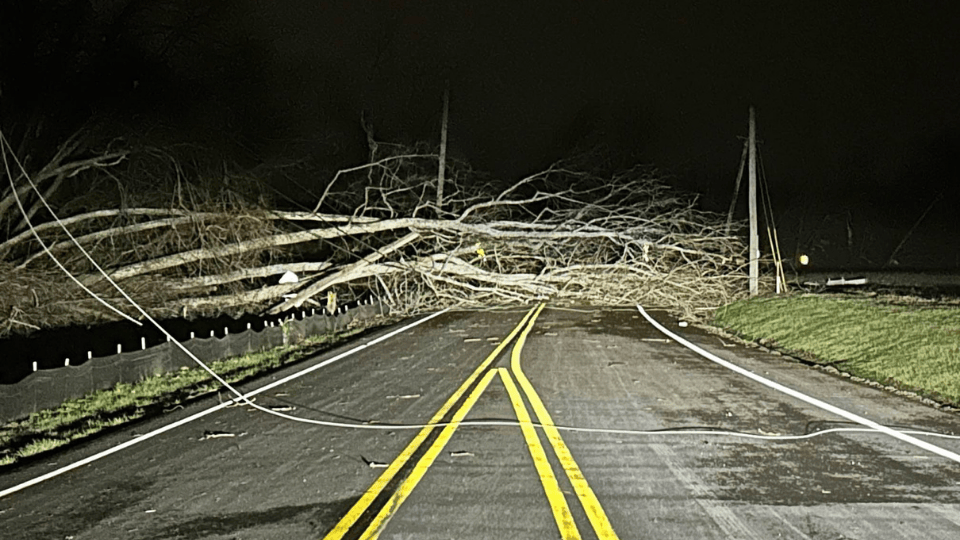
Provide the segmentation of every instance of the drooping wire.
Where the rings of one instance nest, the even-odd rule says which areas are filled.
[[[88,288],[70,272],[64,267],[60,260],[55,257],[34,227],[30,218],[24,207],[12,174],[7,156],[7,149],[31,186],[37,193],[46,208],[50,210],[39,191],[27,174],[20,163],[1,130],[0,133],[0,153],[3,157],[4,168],[10,184],[12,193],[18,208],[34,237],[48,256],[75,284],[100,303],[125,319],[141,327],[141,322],[133,318],[103,299]],[[52,214],[59,225],[95,266],[98,271],[103,272],[99,266],[76,241],[73,236],[56,215]]]
[[[86,258],[115,290],[170,341],[222,385],[233,393],[237,395],[240,400],[252,406],[259,408],[192,353],[181,343],[177,340],[122,288],[113,280],[81,245],[63,224],[57,214],[50,206],[39,189],[23,166],[6,139],[0,131],[0,151],[4,148],[8,149],[21,174],[31,187],[44,207]],[[56,262],[57,266],[75,282],[80,284],[70,271],[64,267],[52,252],[43,244],[48,256]],[[83,290],[106,306],[132,320],[118,309],[81,284]],[[28,226],[39,241],[40,237],[31,221],[25,212],[18,196],[17,198],[18,205]],[[3,150],[3,157],[7,174],[10,179],[13,190],[16,196],[16,188],[9,170],[6,150]],[[143,325],[139,321],[133,320],[137,325]]]
[[[749,145],[748,141],[744,140],[742,153],[735,184],[734,194],[733,194],[727,216],[725,228],[725,234],[729,235],[732,222],[739,196],[739,192],[745,164],[748,157],[748,151]]]
[[[5,171],[8,176],[19,209],[36,239],[41,243],[47,254],[66,275],[79,284],[84,291],[111,309],[129,319],[131,318],[79,282],[62,264],[40,239],[39,234],[27,215],[17,192],[7,157],[7,148],[14,162],[45,208],[83,254],[114,289],[171,342],[209,374],[226,389],[236,396],[232,401],[237,404],[242,403],[264,413],[295,422],[329,427],[372,430],[401,430],[434,428],[452,425],[467,427],[489,427],[493,426],[514,427],[526,425],[543,429],[543,424],[536,422],[524,422],[509,420],[488,420],[415,424],[375,424],[351,423],[316,420],[292,416],[258,405],[226,381],[176,339],[102,269],[87,251],[83,249],[50,206],[17,157],[9,143],[0,130],[0,152],[3,156]],[[654,430],[599,428],[551,425],[561,431],[601,434],[660,436],[672,435],[725,436],[759,440],[788,441],[803,440],[831,433],[849,432],[866,433],[879,433],[876,429],[860,428],[831,428],[801,435],[769,435],[727,430],[699,429],[679,429],[673,428]],[[960,440],[960,436],[918,430],[902,431],[902,433]]]
[[[787,290],[787,283],[779,243],[777,230],[769,186],[765,172],[762,156],[759,147],[757,149],[757,157],[760,169],[761,197],[763,204],[764,217],[768,224],[768,235],[774,257],[778,283],[781,283],[785,291]]]
[[[284,414],[256,404],[245,395],[235,388],[189,350],[161,325],[114,280],[108,274],[79,243],[62,222],[56,212],[51,208],[39,188],[32,179],[0,130],[0,151],[3,155],[6,172],[10,180],[11,186],[18,203],[18,207],[34,236],[40,241],[39,235],[20,201],[9,166],[6,149],[9,149],[9,153],[20,172],[45,208],[61,229],[65,231],[71,241],[114,289],[141,314],[147,321],[161,332],[164,336],[226,389],[237,397],[232,400],[237,403],[241,402],[265,413],[291,420],[335,427],[345,427],[337,423],[318,421],[310,421]],[[79,284],[84,291],[111,309],[138,324],[143,325],[138,321],[134,320],[81,284],[71,272],[63,266],[53,253],[41,242],[48,255],[66,275]]]

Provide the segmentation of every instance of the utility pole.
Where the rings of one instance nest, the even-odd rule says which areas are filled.
[[[449,95],[449,79],[445,83],[443,98],[443,106],[440,151],[437,194],[437,199],[436,203],[438,216],[442,209],[443,203],[445,172],[445,167],[447,143],[448,121]]]
[[[758,294],[758,281],[759,267],[758,263],[759,253],[759,245],[757,215],[756,186],[756,138],[755,111],[752,105],[749,110],[748,162],[749,198],[749,223],[750,227],[749,248],[749,293],[752,297]]]

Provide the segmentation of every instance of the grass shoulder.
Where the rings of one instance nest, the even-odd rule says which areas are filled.
[[[832,366],[851,375],[915,393],[942,403],[954,405],[960,404],[960,306],[903,297],[879,297],[813,294],[796,294],[753,298],[732,303],[717,310],[713,324],[750,341],[762,340],[763,344],[816,363]]]
[[[66,401],[58,407],[40,411],[18,421],[10,422],[0,427],[0,471],[34,456],[84,440],[106,431],[143,418],[159,415],[220,390],[220,384],[208,373],[198,366],[147,378],[135,383],[120,383],[111,388],[90,393],[80,398]],[[355,337],[360,333],[384,322],[370,320],[366,325],[348,329],[344,332],[312,336],[299,343],[217,361],[209,364],[212,369],[231,384],[244,382],[328,350]]]

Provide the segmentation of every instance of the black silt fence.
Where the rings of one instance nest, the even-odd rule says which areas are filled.
[[[80,365],[35,371],[16,383],[0,385],[0,423],[22,418],[41,410],[56,407],[66,400],[78,398],[91,392],[110,388],[121,382],[132,383],[160,374],[176,371],[183,367],[197,367],[196,363],[173,343],[166,342],[144,349],[88,359]],[[278,317],[270,321],[260,330],[247,330],[218,337],[195,338],[182,342],[187,349],[205,363],[300,342],[307,337],[342,330],[355,319],[367,318],[386,313],[386,306],[375,304],[355,307],[335,316],[318,314],[301,318],[287,316],[281,327]]]

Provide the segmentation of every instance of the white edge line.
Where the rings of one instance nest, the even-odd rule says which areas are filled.
[[[775,390],[779,391],[809,404],[873,429],[905,442],[954,461],[960,463],[960,455],[940,447],[890,428],[825,402],[802,393],[760,376],[704,350],[670,331],[655,320],[638,304],[637,309],[651,324],[661,332],[691,350],[713,362]]]
[[[177,421],[88,457],[22,483],[0,491],[0,498],[30,487],[103,458],[146,440],[208,415],[243,399],[238,397]],[[273,382],[248,393],[244,397],[249,398],[300,377],[388,339],[442,314],[450,310],[447,308],[429,315],[410,324],[312,366],[282,379]]]

